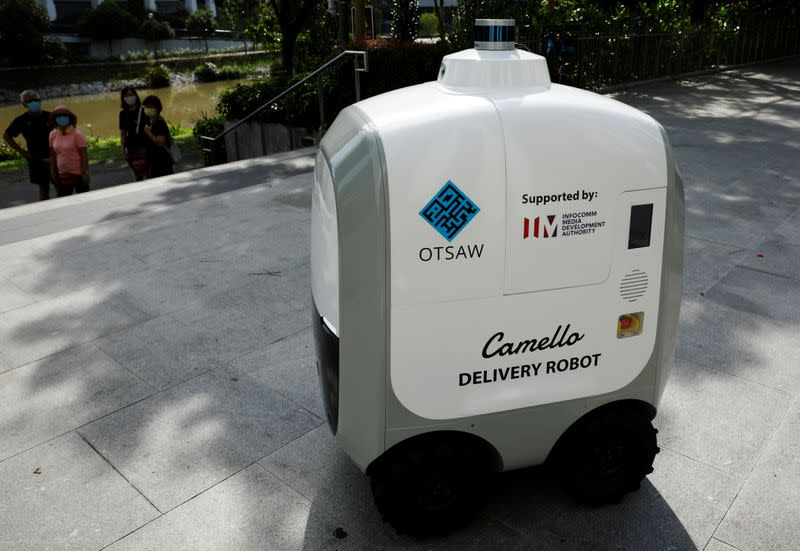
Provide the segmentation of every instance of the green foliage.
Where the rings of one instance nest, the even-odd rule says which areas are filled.
[[[13,149],[3,140],[0,143],[0,163],[8,161],[17,160],[23,159],[17,151]]]
[[[149,18],[144,21],[139,30],[142,37],[149,41],[156,42],[161,40],[174,38],[175,34],[169,23],[153,18]]]
[[[415,39],[418,35],[418,31],[420,19],[419,10],[419,4],[418,0],[392,0],[391,10],[392,26],[392,37],[402,41],[410,41]]]
[[[128,0],[127,4],[127,8],[128,12],[132,15],[138,24],[145,19],[146,13],[144,4],[144,0]]]
[[[136,27],[136,22],[134,18],[128,11],[121,8],[115,0],[104,0],[98,7],[85,13],[80,19],[78,27],[81,34],[87,35],[96,40],[111,40],[128,36],[133,33]]]
[[[454,51],[445,44],[428,45],[410,42],[374,41],[366,45],[370,66],[369,73],[361,73],[362,97],[368,97],[399,88],[437,79],[442,57]],[[289,86],[305,75],[299,74],[289,79],[283,72],[269,78],[234,86],[222,94],[216,110],[226,119],[240,119],[252,112],[282,92]],[[259,116],[262,121],[281,123],[315,130],[320,126],[317,90],[317,80],[313,80],[286,96]],[[351,60],[346,60],[336,65],[322,77],[323,94],[325,99],[326,124],[330,124],[341,109],[356,101],[353,83],[353,65]]]
[[[61,38],[51,35],[46,35],[43,39],[41,61],[49,64],[63,62],[67,57],[68,52],[66,47]]]
[[[438,35],[438,17],[432,11],[421,14],[419,28],[419,35],[422,37],[433,37]]]
[[[239,16],[242,20],[239,24],[244,35],[254,43],[259,45],[262,49],[274,49],[280,46],[281,38],[280,28],[271,5],[266,1],[262,1],[252,5],[252,0],[233,0],[234,4],[239,6]],[[253,10],[249,17],[247,16],[248,10]],[[228,9],[228,3],[224,4]]]
[[[42,62],[45,50],[43,35],[50,27],[49,17],[44,9],[33,0],[1,0],[0,5],[0,65],[30,65]]]
[[[237,66],[227,66],[219,68],[214,63],[208,62],[199,65],[194,69],[193,74],[197,82],[211,82],[244,78],[248,72],[245,69]]]
[[[271,8],[266,0],[225,0],[218,15],[219,22],[224,26],[238,33],[259,44],[270,42],[268,33],[276,23]]]
[[[321,65],[326,60],[330,58],[337,41],[336,22],[327,10],[326,4],[321,2],[317,6],[316,11],[312,18],[309,28],[305,30],[298,36],[296,57],[298,69],[302,71],[312,70]]]
[[[216,26],[213,14],[208,9],[199,9],[188,17],[186,24],[188,32],[192,36],[207,38],[213,36]]]
[[[214,137],[220,134],[224,129],[224,117],[219,114],[211,115],[203,114],[201,118],[197,120],[193,129],[192,133],[200,149],[204,149],[210,145],[204,142],[201,138],[203,136]],[[221,160],[225,158],[226,152],[224,140],[220,140],[215,144],[216,150],[210,154],[204,151],[202,153],[202,159],[205,166],[214,163],[214,157]]]
[[[145,81],[148,88],[161,88],[170,86],[171,78],[168,68],[165,65],[149,66],[145,74]]]

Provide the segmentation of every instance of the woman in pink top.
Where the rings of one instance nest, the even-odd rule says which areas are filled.
[[[87,143],[83,134],[76,129],[77,118],[65,105],[58,105],[50,114],[50,118],[55,127],[49,135],[49,142],[52,153],[51,158],[51,175],[56,188],[58,197],[67,196],[75,192],[80,193],[89,191],[89,181]]]

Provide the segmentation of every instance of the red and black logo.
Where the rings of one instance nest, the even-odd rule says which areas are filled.
[[[556,215],[549,215],[547,216],[537,217],[533,218],[533,227],[532,236],[535,238],[545,238],[556,237],[558,234],[558,221]],[[525,216],[523,226],[523,239],[526,239],[531,236],[531,220]]]

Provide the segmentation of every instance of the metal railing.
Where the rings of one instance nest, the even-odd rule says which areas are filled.
[[[360,101],[361,95],[360,73],[368,72],[368,59],[366,51],[346,50],[340,53],[298,81],[216,136],[200,136],[204,146],[202,151],[211,156],[212,160],[216,161],[215,157],[219,150],[218,144],[220,140],[240,126],[252,119],[285,96],[302,86],[312,79],[317,77],[317,91],[319,104],[321,131],[325,130],[325,119],[324,98],[321,74],[339,61],[346,57],[352,56],[354,60],[354,77],[356,102]]]

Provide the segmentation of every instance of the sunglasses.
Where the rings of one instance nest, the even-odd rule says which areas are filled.
[[[36,97],[37,98],[30,98],[22,101],[26,104],[33,102],[39,102],[41,101],[40,98]]]

